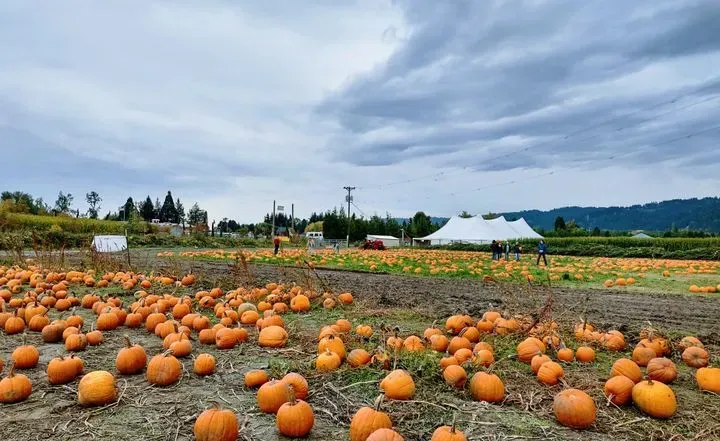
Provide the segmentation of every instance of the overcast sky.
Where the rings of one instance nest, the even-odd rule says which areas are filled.
[[[304,216],[344,203],[344,185],[356,186],[354,213],[409,216],[419,209],[436,216],[580,205],[623,205],[675,198],[716,196],[720,187],[720,5],[717,0],[494,1],[432,0],[166,0],[3,0],[0,4],[0,111],[1,189],[27,191],[52,203],[60,190],[75,195],[75,206],[85,211],[84,193],[95,189],[104,199],[101,211],[114,210],[128,198],[163,197],[169,188],[188,207],[197,200],[213,220],[227,217],[254,223],[272,208],[273,198]]]

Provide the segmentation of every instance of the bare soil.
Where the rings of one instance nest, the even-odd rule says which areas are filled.
[[[366,302],[393,308],[409,308],[427,313],[428,317],[446,317],[457,312],[467,312],[475,316],[482,314],[490,305],[501,310],[507,308],[512,312],[536,308],[538,299],[544,300],[551,293],[553,298],[553,311],[577,322],[585,311],[588,320],[603,327],[624,330],[636,330],[645,326],[650,322],[653,326],[674,333],[688,333],[720,345],[720,297],[713,298],[698,296],[657,293],[642,293],[603,289],[575,289],[538,286],[503,285],[475,280],[383,274],[338,270],[316,269],[317,274],[329,288],[341,292],[346,290],[357,294]],[[297,281],[297,273],[282,267],[271,265],[253,265],[252,269],[257,278],[263,281]],[[226,274],[229,264],[216,262],[196,262],[208,276]]]

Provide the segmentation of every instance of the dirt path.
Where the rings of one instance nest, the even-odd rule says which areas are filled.
[[[487,310],[489,304],[514,311],[521,309],[530,310],[546,298],[549,292],[547,288],[527,288],[515,285],[501,287],[481,281],[366,273],[334,270],[316,270],[318,274],[330,288],[336,291],[351,291],[363,301],[389,307],[405,307],[424,312],[430,317],[437,318],[463,311],[477,315]],[[553,288],[553,311],[567,320],[577,320],[583,312],[586,296],[588,318],[594,323],[623,330],[635,330],[650,321],[653,325],[667,331],[697,335],[716,344],[720,343],[720,298],[670,294],[626,292],[615,290]],[[298,281],[299,270],[270,265],[252,265],[256,277],[263,281]],[[228,272],[228,264],[221,262],[202,262],[202,270],[210,276],[220,277]]]

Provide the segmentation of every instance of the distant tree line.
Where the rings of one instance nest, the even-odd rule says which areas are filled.
[[[168,191],[161,205],[159,198],[153,202],[149,195],[142,201],[136,203],[132,197],[128,197],[124,205],[116,211],[108,211],[104,218],[105,220],[124,221],[132,221],[143,220],[149,222],[156,218],[163,223],[169,223],[187,225],[201,229],[206,229],[208,222],[208,212],[200,208],[196,201],[187,212],[179,198],[173,199],[172,192]],[[85,195],[87,210],[82,213],[79,208],[73,208],[74,196],[70,193],[59,192],[56,200],[53,206],[48,205],[42,198],[35,198],[29,193],[18,191],[3,191],[0,195],[0,212],[21,213],[46,216],[55,216],[59,215],[97,219],[101,208],[102,198],[96,191],[91,191]]]

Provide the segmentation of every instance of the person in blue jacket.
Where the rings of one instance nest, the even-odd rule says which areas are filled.
[[[542,256],[542,258],[546,267],[548,266],[546,256],[547,250],[547,246],[544,241],[545,240],[540,240],[538,247],[538,255],[536,265],[539,265],[540,260]]]

